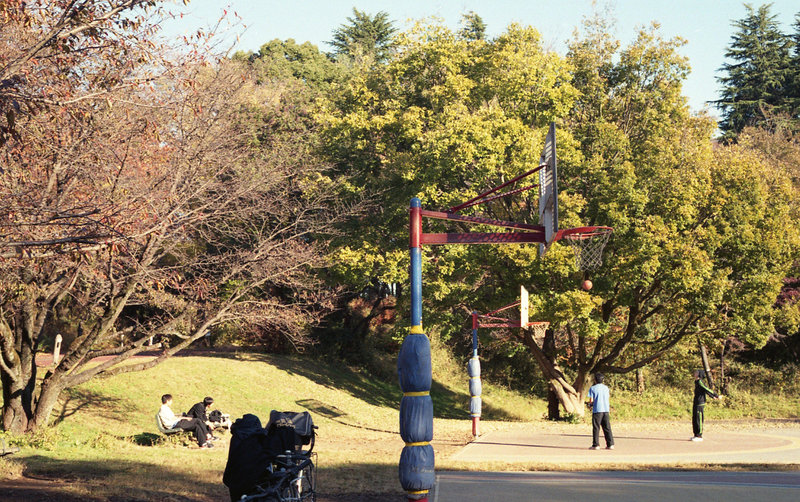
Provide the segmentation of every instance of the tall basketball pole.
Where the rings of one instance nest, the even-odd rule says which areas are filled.
[[[430,343],[422,328],[422,263],[421,256],[422,234],[422,212],[420,199],[412,198],[410,206],[410,266],[411,326],[409,335],[404,339],[398,359],[398,374],[403,395],[400,407],[400,433],[405,445],[402,451],[399,466],[399,476],[401,484],[407,495],[409,501],[427,502],[429,492],[435,482],[435,467],[434,450],[430,443],[433,436],[433,406],[430,394],[432,379],[432,369]]]
[[[399,463],[399,479],[409,501],[427,502],[429,493],[435,482],[435,468],[434,451],[431,443],[433,436],[433,406],[430,394],[432,379],[432,371],[430,342],[422,327],[422,245],[473,244],[503,244],[542,243],[542,255],[548,244],[560,239],[565,231],[559,231],[557,219],[558,202],[555,148],[555,127],[552,123],[545,139],[545,148],[539,165],[444,212],[422,210],[420,198],[412,198],[410,205],[410,268],[411,327],[402,344],[398,358],[398,375],[403,396],[400,405],[400,434],[405,444]],[[498,220],[479,216],[457,214],[460,210],[531,190],[540,187],[540,219],[545,226]],[[435,219],[500,227],[512,230],[503,232],[422,233],[422,221],[424,217]],[[471,416],[480,416],[480,384],[478,363],[471,370]],[[541,184],[533,184],[499,192],[503,189],[538,172]],[[581,236],[587,228],[571,229],[571,233]],[[474,351],[473,355],[475,364],[478,358]],[[474,433],[478,434],[476,419]]]

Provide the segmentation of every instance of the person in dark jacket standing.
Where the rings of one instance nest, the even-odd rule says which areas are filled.
[[[701,370],[695,370],[693,374],[695,381],[693,404],[692,422],[693,428],[693,436],[690,440],[696,442],[703,441],[703,436],[704,409],[706,402],[706,396],[710,396],[714,399],[719,399],[719,395],[714,392],[705,385],[702,380],[706,374]]]

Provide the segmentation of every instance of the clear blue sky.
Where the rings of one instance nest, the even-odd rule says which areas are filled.
[[[543,36],[543,40],[563,55],[566,42],[585,17],[592,13],[592,0],[562,0],[558,2],[540,0],[279,0],[192,0],[187,7],[176,6],[173,10],[186,12],[182,19],[172,21],[165,26],[165,35],[180,35],[213,25],[225,9],[237,12],[246,27],[235,48],[243,50],[257,50],[260,45],[273,39],[293,39],[299,42],[310,41],[326,52],[331,49],[325,42],[331,39],[332,31],[344,23],[354,7],[371,14],[384,10],[401,30],[408,27],[411,20],[436,16],[453,29],[458,29],[462,14],[473,11],[484,19],[489,37],[499,35],[512,22],[534,26]],[[617,23],[615,35],[626,44],[635,37],[636,28],[658,20],[663,37],[681,36],[689,41],[682,52],[689,57],[692,71],[684,86],[684,92],[693,110],[701,110],[707,101],[716,99],[719,87],[715,77],[724,61],[724,53],[734,31],[731,22],[744,17],[746,10],[740,0],[598,0],[600,8],[609,7]],[[800,11],[800,0],[773,0],[772,9],[785,33],[792,33],[794,17]],[[766,2],[752,2],[756,8]]]

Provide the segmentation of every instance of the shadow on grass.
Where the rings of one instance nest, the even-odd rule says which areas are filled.
[[[221,474],[215,481],[208,480],[179,466],[157,465],[134,461],[110,460],[60,460],[42,456],[33,456],[23,459],[26,467],[25,477],[15,480],[10,488],[4,486],[0,499],[30,502],[58,501],[127,502],[162,501],[177,502],[226,502],[230,500],[227,488],[221,483]],[[405,499],[397,477],[397,464],[383,464],[360,462],[333,467],[319,466],[317,473],[317,493],[319,502],[349,501],[354,502],[398,500]]]
[[[97,414],[104,418],[113,419],[124,419],[128,414],[135,410],[131,404],[120,398],[112,397],[87,390],[78,388],[71,388],[64,391],[59,400],[59,404],[57,410],[57,415],[52,424],[57,425],[62,422],[67,418],[81,411],[84,411],[89,408],[94,408]]]
[[[232,356],[238,359],[264,362],[290,374],[304,377],[320,385],[346,392],[366,403],[381,407],[398,408],[402,394],[396,381],[387,382],[371,375],[361,374],[339,363],[315,364],[315,360],[251,353],[247,354],[239,353]],[[469,397],[466,393],[467,384],[465,380],[464,393],[455,392],[437,381],[433,381],[430,394],[434,404],[434,413],[436,418],[451,419],[469,419]],[[520,417],[512,412],[484,404],[483,413],[487,416],[497,420],[518,420]],[[317,402],[318,411],[325,416],[333,411],[334,407]]]
[[[140,446],[146,446],[151,447],[168,445],[190,447],[196,444],[192,431],[180,431],[166,436],[162,434],[158,434],[147,432],[136,434],[132,436],[115,436],[117,440],[127,441]]]
[[[157,500],[176,502],[194,502],[225,501],[229,500],[227,488],[219,481],[210,481],[197,474],[166,465],[157,465],[129,460],[104,459],[100,460],[64,460],[41,456],[32,456],[21,459],[25,465],[25,476],[40,482],[49,480],[54,482],[47,490],[50,498],[43,498],[41,485],[24,500],[75,500],[75,488],[84,489],[97,498],[87,498],[83,500],[98,500],[118,502],[140,502]],[[21,479],[16,484],[16,491],[24,491],[24,487],[19,487]],[[113,482],[107,480],[112,476]]]
[[[392,434],[397,434],[398,430],[387,430],[374,428],[357,423],[350,415],[335,407],[314,399],[304,399],[302,400],[297,400],[296,404],[315,414],[323,416],[330,420],[349,427],[376,432]]]

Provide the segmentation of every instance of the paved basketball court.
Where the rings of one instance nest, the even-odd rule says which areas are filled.
[[[591,426],[574,426],[560,430],[533,428],[524,424],[518,424],[512,428],[483,435],[449,458],[455,461],[484,463],[489,462],[563,464],[629,464],[635,466],[649,465],[718,464],[800,464],[800,426],[763,428],[753,424],[742,426],[730,423],[717,425],[707,422],[704,441],[697,443],[688,440],[691,435],[690,424],[612,424],[615,437],[615,450],[587,450],[591,443]]]
[[[466,471],[439,471],[431,500],[437,502],[502,500],[519,501],[571,501],[583,499],[599,502],[618,502],[652,500],[695,500],[731,502],[761,500],[773,502],[800,501],[800,453],[800,424],[762,426],[753,422],[739,424],[706,422],[705,441],[689,442],[690,424],[614,424],[615,450],[591,450],[591,429],[585,426],[536,427],[529,424],[520,424],[485,434],[448,458]],[[523,471],[534,468],[539,472],[482,472],[478,469],[492,469],[493,465],[502,465],[505,470]],[[719,472],[712,471],[709,464],[745,470]],[[762,472],[765,466],[774,465],[787,472]],[[561,472],[542,472],[544,468]],[[693,469],[676,471],[676,467]],[[636,471],[645,467],[651,470]]]

